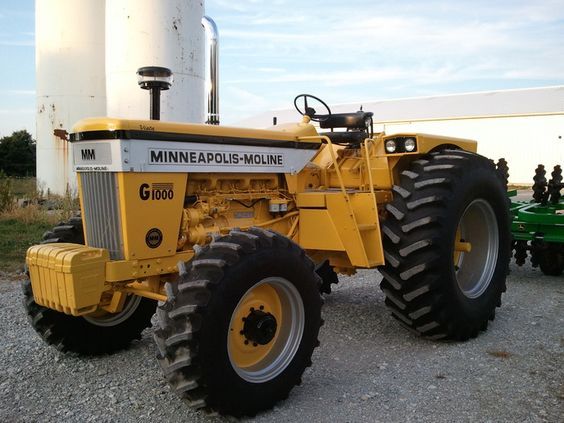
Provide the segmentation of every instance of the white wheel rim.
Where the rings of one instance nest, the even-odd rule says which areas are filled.
[[[94,325],[104,327],[110,327],[118,325],[122,323],[131,317],[138,307],[142,299],[142,297],[135,295],[130,295],[126,300],[123,308],[121,312],[115,313],[110,313],[104,314],[100,316],[82,316],[85,320]]]
[[[471,252],[462,252],[455,265],[457,269],[455,273],[458,286],[463,294],[468,298],[475,299],[481,296],[489,286],[496,268],[499,246],[499,233],[496,215],[490,204],[485,199],[476,199],[469,204],[462,215],[459,225],[462,238],[472,246]]]

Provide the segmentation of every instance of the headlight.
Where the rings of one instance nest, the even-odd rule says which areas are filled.
[[[389,154],[396,154],[413,153],[417,151],[417,141],[415,137],[398,136],[391,138],[387,139],[384,144],[386,153]]]
[[[385,148],[388,153],[393,153],[395,152],[397,147],[396,144],[395,140],[387,140],[385,144]]]
[[[411,152],[415,150],[416,146],[416,144],[415,139],[411,138],[407,138],[404,143],[404,147],[406,152]]]

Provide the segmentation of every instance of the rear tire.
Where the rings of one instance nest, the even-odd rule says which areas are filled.
[[[124,349],[129,346],[132,340],[141,338],[141,334],[144,329],[151,326],[151,317],[155,314],[156,301],[131,295],[127,300],[122,311],[114,314],[104,313],[96,317],[92,316],[78,317],[72,316],[41,306],[35,302],[30,281],[26,280],[23,285],[24,304],[30,324],[46,343],[64,352],[73,352],[84,355],[96,355],[113,352]],[[84,236],[80,217],[75,217],[66,222],[63,222],[44,234],[42,244],[51,243],[65,243],[84,244]]]
[[[67,221],[61,222],[51,230],[47,231],[43,234],[41,244],[54,243],[71,243],[83,245],[85,243],[83,229],[82,220],[80,216],[74,216]]]
[[[480,330],[486,330],[488,321],[494,319],[496,307],[501,306],[501,296],[506,288],[505,282],[511,250],[509,205],[504,184],[492,162],[482,156],[459,150],[443,150],[414,161],[400,176],[400,184],[393,187],[394,200],[385,206],[389,214],[382,224],[386,265],[379,268],[384,277],[381,287],[386,296],[386,304],[400,323],[420,335],[434,339],[466,340],[477,336]]]
[[[155,332],[159,362],[172,389],[195,408],[206,408],[235,416],[252,415],[272,407],[280,400],[286,398],[293,387],[301,382],[301,377],[306,367],[310,366],[313,350],[319,343],[317,338],[321,322],[321,298],[319,292],[320,279],[314,271],[314,265],[301,248],[286,238],[273,232],[252,228],[248,232],[232,231],[229,235],[218,238],[198,252],[193,259],[181,267],[178,284],[167,284],[168,301],[158,307],[159,328]]]

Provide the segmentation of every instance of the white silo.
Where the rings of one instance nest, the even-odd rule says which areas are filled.
[[[192,122],[205,121],[204,30],[202,26],[203,0],[36,0],[36,17],[37,173],[39,186],[62,195],[68,187],[75,189],[76,179],[72,167],[71,145],[63,139],[78,120],[87,117],[104,116],[144,119],[149,118],[149,94],[137,86],[136,69],[145,66],[161,66],[169,68],[174,72],[173,88],[162,95],[161,118],[165,120]]]
[[[66,131],[70,131],[76,121],[89,116],[104,116],[106,112],[105,85],[104,20],[105,2],[100,0],[37,0],[35,5],[36,71],[37,112],[36,117],[37,139],[37,177],[39,186],[63,195],[68,185],[72,190],[76,185],[76,179],[72,170],[72,156],[69,143],[64,139]]]
[[[203,1],[183,0],[106,0],[106,92],[108,116],[137,119],[149,119],[149,95],[137,85],[136,72],[138,68],[146,66],[159,66],[171,69],[174,75],[174,81],[171,89],[162,93],[161,102],[161,120],[202,123],[205,114],[204,47],[204,32],[201,22],[204,8]]]

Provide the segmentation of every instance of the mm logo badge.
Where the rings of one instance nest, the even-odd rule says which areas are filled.
[[[96,160],[95,149],[81,149],[81,159],[85,161]]]
[[[163,238],[162,232],[157,228],[152,228],[147,232],[145,240],[146,240],[146,243],[149,248],[156,248],[160,246],[162,242]]]

